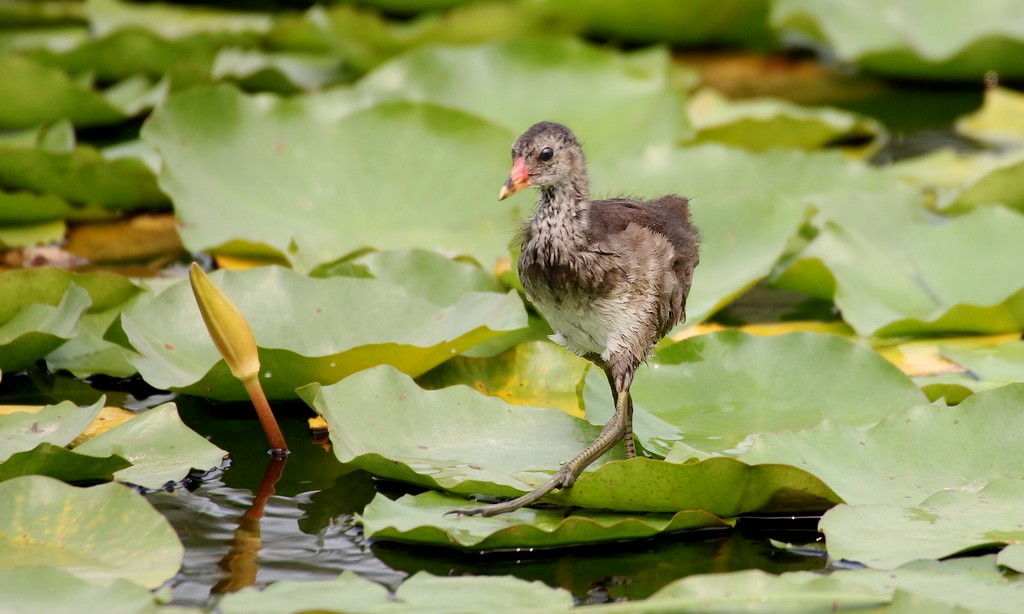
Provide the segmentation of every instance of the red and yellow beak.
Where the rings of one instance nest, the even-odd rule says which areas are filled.
[[[521,156],[516,158],[510,173],[506,181],[499,192],[499,200],[503,200],[507,198],[524,187],[529,186],[529,176],[525,166],[525,159]]]

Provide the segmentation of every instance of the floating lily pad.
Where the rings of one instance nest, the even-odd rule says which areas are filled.
[[[428,390],[460,384],[470,386],[483,394],[499,397],[509,404],[557,408],[580,418],[584,414],[577,389],[591,363],[546,340],[522,342],[496,356],[484,358],[457,357],[442,364],[417,379],[417,383]]]
[[[176,574],[183,560],[183,547],[168,522],[137,493],[120,484],[112,483],[86,488],[77,488],[47,477],[27,476],[0,482],[0,545],[8,555],[0,559],[0,569],[6,570],[43,567],[67,571],[91,583],[105,584],[121,579],[149,588],[156,588]]]
[[[600,429],[557,410],[510,406],[497,398],[486,396],[462,386],[424,392],[413,380],[389,367],[380,367],[357,373],[327,388],[314,385],[299,390],[300,396],[327,419],[337,459],[381,476],[465,495],[481,493],[496,496],[518,496],[547,480],[563,461],[574,457],[595,439]],[[807,509],[825,509],[838,499],[814,477],[795,467],[771,466],[752,467],[731,458],[716,458],[697,463],[678,464],[639,458],[621,463],[622,451],[615,449],[592,464],[571,490],[551,496],[549,500],[569,505],[628,511],[676,512],[682,510],[703,510],[722,517],[755,511]]]
[[[262,590],[250,588],[222,597],[217,608],[225,614],[287,614],[301,610],[372,612],[435,612],[442,613],[495,611],[510,612],[559,611],[573,609],[573,598],[567,591],[548,587],[539,582],[529,582],[512,577],[436,577],[424,572],[417,573],[400,585],[391,601],[385,588],[346,571],[338,579],[323,581],[280,581]]]
[[[90,483],[100,481],[110,481],[114,479],[114,473],[131,465],[129,461],[116,455],[100,458],[82,455],[49,443],[43,443],[30,450],[16,453],[0,463],[0,481],[28,475],[37,475],[46,476],[70,483]]]
[[[748,463],[783,463],[804,469],[822,480],[850,505],[880,505],[912,507],[920,504],[933,494],[947,489],[973,495],[995,479],[1024,476],[1024,465],[1015,451],[1019,444],[1018,434],[1024,427],[1024,384],[1012,384],[1001,388],[976,393],[955,407],[918,406],[893,414],[868,431],[831,421],[803,431],[766,433],[759,436],[750,450],[741,458]],[[985,442],[972,447],[970,442]]]
[[[871,425],[893,413],[928,401],[916,385],[898,368],[862,344],[838,336],[798,332],[775,336],[759,336],[737,331],[724,331],[690,338],[664,347],[653,356],[648,366],[639,368],[631,390],[635,405],[634,432],[647,450],[664,456],[676,441],[703,452],[742,454],[759,433],[807,428],[828,419],[855,426]],[[588,375],[583,395],[589,420],[604,423],[614,410],[605,375],[595,368]]]
[[[261,34],[269,31],[273,22],[272,16],[265,13],[221,10],[161,3],[148,3],[142,4],[117,0],[86,0],[86,12],[92,29],[97,36],[103,36],[111,32],[133,27],[141,27],[154,32],[165,38],[172,39],[210,33],[244,33]]]
[[[607,158],[654,144],[670,144],[684,134],[681,95],[672,84],[669,55],[659,48],[625,54],[591,46],[572,39],[497,42],[471,47],[426,47],[411,51],[369,73],[358,84],[358,90],[384,96],[435,103],[483,117],[517,135],[539,120],[557,121],[569,125],[584,145],[589,159]],[[506,166],[511,163],[507,156],[513,140],[509,139],[499,148]]]
[[[82,610],[83,604],[102,609],[107,614],[140,614],[156,611],[154,596],[149,590],[126,580],[117,580],[101,586],[81,579],[67,572],[46,567],[6,569],[0,575],[0,600],[10,612],[25,612],[43,610],[51,614],[74,614]]]
[[[296,267],[306,270],[368,248],[387,249],[419,247],[472,256],[486,267],[507,254],[506,245],[516,226],[517,213],[496,203],[495,190],[507,173],[507,149],[514,135],[475,117],[433,106],[405,103],[383,105],[332,120],[319,113],[316,99],[275,100],[246,97],[228,87],[196,88],[173,98],[154,113],[142,134],[159,152],[165,161],[159,184],[174,200],[184,245],[191,250],[244,254],[253,252],[286,257]],[[239,146],[248,152],[246,165],[236,164]],[[403,133],[403,145],[398,147],[391,136]]]
[[[63,219],[49,222],[34,224],[0,227],[0,248],[5,249],[30,247],[60,242],[66,234],[66,226]]]
[[[135,352],[120,345],[104,339],[105,333],[134,299],[130,299],[124,303],[111,307],[104,311],[83,314],[79,320],[76,335],[68,341],[45,356],[47,367],[52,371],[65,370],[80,378],[101,374],[117,377],[126,378],[135,375],[138,371],[131,363],[130,359]]]
[[[259,346],[263,388],[271,399],[295,398],[295,388],[312,382],[333,383],[356,371],[380,364],[390,364],[416,376],[473,346],[526,325],[526,313],[516,293],[468,293],[450,307],[441,307],[382,280],[343,277],[312,279],[279,267],[263,267],[252,270],[213,273],[212,278],[240,308],[250,323]],[[145,380],[157,388],[179,390],[216,399],[246,400],[244,388],[230,373],[207,334],[189,284],[181,282],[157,296],[141,300],[121,315],[121,326],[129,343],[140,354],[130,359]]]
[[[156,489],[182,481],[195,469],[202,472],[219,467],[227,453],[217,447],[182,423],[174,403],[165,403],[90,439],[73,449],[79,454],[100,457],[116,454],[131,462],[131,466],[117,472],[114,476],[117,480],[151,489]]]
[[[940,201],[939,205],[948,211],[954,213],[968,211],[976,207],[995,204],[1000,204],[1024,213],[1024,180],[1020,179],[1024,171],[1024,155],[1016,153],[990,159],[979,165],[979,171],[963,183],[952,202],[944,203]]]
[[[566,515],[563,510],[545,510],[523,509],[493,518],[446,516],[449,511],[467,506],[467,501],[459,497],[429,491],[416,496],[406,495],[395,501],[378,494],[359,517],[367,537],[371,538],[476,551],[528,548],[548,548],[633,539],[642,539],[663,533],[706,527],[728,527],[725,522],[713,515],[699,510],[681,511],[674,514],[644,515],[630,515],[584,510]]]
[[[811,0],[778,0],[773,4],[771,21],[774,28],[795,30],[827,45],[843,60],[856,63],[865,70],[888,76],[937,80],[977,80],[988,71],[993,71],[1003,78],[1024,77],[1024,24],[1014,0],[993,0],[966,10],[937,11],[930,0],[872,0],[854,3],[818,2]]]
[[[1024,341],[1012,342],[986,346],[960,347],[941,345],[939,349],[942,355],[965,368],[976,378],[982,381],[1000,384],[1007,384],[1017,382],[1024,382]]]
[[[712,45],[742,45],[767,46],[775,39],[768,26],[768,16],[771,3],[766,0],[734,0],[726,2],[708,1],[677,3],[666,0],[545,0],[541,4],[543,10],[555,16],[584,23],[586,30],[596,36],[645,43],[666,43],[689,46]]]
[[[972,549],[1004,543],[1020,543],[1024,538],[1024,467],[1012,478],[996,480],[979,490],[940,492],[912,507],[896,505],[840,505],[826,513],[820,522],[820,529],[825,535],[830,557],[859,562],[876,569],[892,569],[916,560],[941,558]]]
[[[1024,545],[1019,543],[1015,543],[1007,546],[999,552],[997,561],[1000,566],[1009,568],[1020,573],[1024,573]]]
[[[962,134],[981,140],[1003,145],[1015,145],[1024,142],[1024,93],[1019,92],[1002,87],[994,87],[985,89],[983,106],[976,112],[959,118],[956,123],[956,130]]]
[[[756,151],[760,151],[780,147],[788,147],[811,150],[833,145],[858,147],[870,151],[870,144],[882,134],[883,126],[873,119],[832,108],[808,108],[782,100],[767,98],[743,101],[731,101],[709,88],[695,93],[688,102],[688,115],[695,134],[694,141],[699,142],[711,141]]]
[[[6,460],[13,454],[30,450],[43,443],[64,446],[70,443],[89,426],[104,407],[105,397],[102,397],[89,407],[80,407],[69,401],[45,407],[35,412],[21,411],[0,416],[0,463]]]
[[[57,304],[34,303],[23,306],[15,313],[11,314],[10,303],[0,310],[8,312],[0,325],[0,371],[13,372],[22,370],[52,351],[74,336],[79,318],[91,303],[89,293],[72,283]],[[13,286],[4,283],[11,272],[0,278],[0,285]]]

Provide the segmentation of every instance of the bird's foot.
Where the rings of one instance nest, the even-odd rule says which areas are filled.
[[[489,517],[513,511],[532,504],[538,501],[549,493],[556,489],[572,487],[581,470],[576,468],[573,463],[566,463],[552,478],[529,493],[512,500],[474,508],[451,510],[446,515],[453,514],[461,516],[476,516]]]

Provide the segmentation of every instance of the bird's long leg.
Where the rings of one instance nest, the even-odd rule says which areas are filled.
[[[565,463],[557,473],[549,480],[529,493],[509,501],[476,508],[454,510],[448,513],[462,515],[472,515],[491,516],[512,511],[536,502],[555,489],[571,487],[585,468],[608,451],[631,430],[629,423],[631,419],[630,412],[631,406],[628,388],[617,391],[616,412],[605,425],[598,437],[578,456]]]
[[[632,424],[633,406],[631,396],[627,390],[627,408],[625,421],[626,425],[626,430],[623,439],[626,459],[636,458],[636,449],[633,435]],[[618,398],[618,389],[616,385],[614,376],[611,369],[605,367],[604,369],[611,391],[613,400]]]

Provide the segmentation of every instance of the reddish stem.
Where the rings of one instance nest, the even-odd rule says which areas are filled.
[[[271,453],[276,456],[288,453],[288,447],[260,384],[258,376],[242,380],[245,387],[255,408],[262,427],[266,435],[271,448]]]

